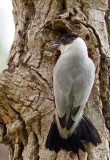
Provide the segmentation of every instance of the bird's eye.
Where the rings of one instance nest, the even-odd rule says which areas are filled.
[[[63,36],[61,39],[62,43],[65,39]]]

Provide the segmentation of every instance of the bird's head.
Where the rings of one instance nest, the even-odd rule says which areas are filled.
[[[82,38],[80,38],[77,34],[73,34],[67,33],[63,35],[62,35],[58,41],[54,44],[47,48],[46,51],[53,51],[57,50],[61,51],[61,55],[62,54],[70,50],[73,50],[73,48],[78,51],[79,49],[79,51],[82,50],[87,50],[87,48],[85,44],[85,43]]]

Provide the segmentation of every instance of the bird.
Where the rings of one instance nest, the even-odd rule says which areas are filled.
[[[57,50],[61,52],[61,54],[55,65],[53,73],[53,86],[55,102],[55,113],[54,118],[52,123],[46,140],[45,147],[50,150],[54,150],[57,154],[61,149],[68,151],[72,151],[77,154],[78,154],[80,148],[83,152],[86,152],[85,144],[91,143],[96,146],[101,143],[101,139],[99,134],[96,128],[85,114],[84,111],[85,106],[91,92],[94,83],[95,77],[95,66],[92,60],[92,59],[89,58],[88,54],[87,47],[84,41],[79,35],[71,33],[65,33],[58,39],[56,43],[47,48],[46,51],[55,51]]]

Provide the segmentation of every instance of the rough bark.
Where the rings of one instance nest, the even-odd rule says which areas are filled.
[[[109,141],[110,119],[110,81],[110,52],[109,48],[110,42],[110,9],[109,11],[110,4],[109,0],[60,0],[12,0],[14,8],[13,11],[15,26],[15,38],[13,43],[8,61],[8,69],[3,71],[0,75],[0,142],[9,145],[10,160],[71,160],[78,160],[77,155],[71,152],[67,152],[62,150],[57,154],[53,151],[51,152],[45,148],[45,142],[54,114],[54,106],[52,82],[52,75],[54,66],[59,56],[59,52],[53,53],[44,51],[46,47],[55,42],[59,35],[60,35],[66,31],[79,34],[85,41],[88,47],[89,55],[94,61],[96,68],[96,74],[95,83],[90,97],[87,103],[85,110],[86,113],[98,130],[101,136],[102,142],[99,146],[95,147],[90,144],[86,145],[87,150],[86,154],[80,151],[80,156],[81,160],[108,160],[110,156],[109,153]]]

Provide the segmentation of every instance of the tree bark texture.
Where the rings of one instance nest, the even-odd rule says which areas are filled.
[[[61,150],[57,155],[54,151],[50,151],[45,148],[45,142],[52,120],[53,122],[54,108],[54,103],[52,83],[53,68],[59,56],[59,52],[53,53],[44,51],[47,47],[55,42],[59,36],[65,32],[76,33],[85,40],[88,48],[89,55],[94,61],[96,68],[96,77],[92,92],[86,106],[85,111],[87,115],[91,120],[101,135],[102,143],[96,147],[90,144],[86,145],[87,152],[83,153],[80,149],[79,154],[81,160],[106,160],[110,159],[109,150],[109,141],[110,119],[110,52],[109,48],[110,44],[110,0],[37,0],[12,0],[14,9],[13,11],[15,26],[15,35],[14,42],[12,46],[8,61],[8,69],[4,70],[0,75],[0,142],[9,145],[9,160],[76,160],[79,158],[74,153]]]

